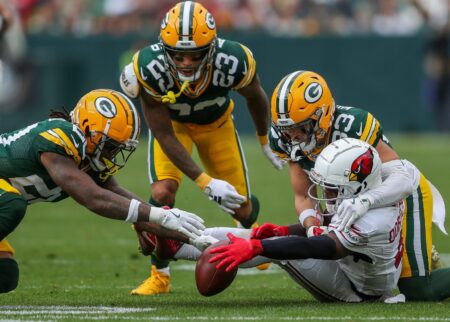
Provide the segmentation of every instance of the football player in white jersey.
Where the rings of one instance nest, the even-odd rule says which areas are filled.
[[[362,302],[368,300],[377,300],[386,295],[390,295],[397,283],[401,270],[401,263],[403,248],[401,233],[403,211],[401,202],[390,206],[369,210],[366,215],[356,220],[350,229],[342,231],[337,230],[343,219],[337,215],[332,217],[328,234],[306,238],[304,229],[298,224],[290,226],[279,226],[267,223],[251,231],[226,228],[218,228],[206,229],[205,233],[219,239],[224,239],[226,233],[232,244],[214,248],[209,252],[218,254],[209,261],[218,263],[216,267],[225,267],[230,270],[241,264],[245,267],[251,267],[268,260],[273,260],[289,273],[294,280],[306,288],[313,296],[322,301]],[[345,200],[352,199],[360,194],[381,184],[381,161],[376,150],[367,143],[360,140],[347,138],[333,142],[322,151],[310,173],[311,181],[322,189],[323,197],[319,198],[310,191],[311,198],[324,202],[329,213],[333,214],[339,205]],[[175,258],[192,259],[198,258],[200,252],[189,245],[184,245],[175,253]]]

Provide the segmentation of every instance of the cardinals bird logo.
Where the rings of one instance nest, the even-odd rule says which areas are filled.
[[[368,149],[367,151],[355,159],[352,164],[351,169],[351,173],[349,179],[351,181],[356,181],[361,183],[372,173],[374,156],[372,150]]]

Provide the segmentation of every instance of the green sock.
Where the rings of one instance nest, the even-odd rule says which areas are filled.
[[[19,279],[19,270],[17,262],[11,258],[0,258],[0,293],[6,293],[11,291],[17,288]]]
[[[256,221],[258,217],[260,208],[260,204],[259,201],[256,196],[252,195],[251,194],[250,200],[251,198],[252,206],[252,211],[250,215],[245,221],[241,221],[240,223],[241,223],[243,227],[249,229]]]
[[[431,272],[430,276],[423,277],[401,278],[398,283],[399,290],[406,296],[407,301],[441,301],[450,297],[450,268],[441,268]]]

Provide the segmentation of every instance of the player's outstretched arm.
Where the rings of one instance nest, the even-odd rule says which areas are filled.
[[[96,184],[89,175],[79,169],[77,165],[71,158],[50,152],[43,152],[41,155],[41,162],[48,172],[54,182],[79,203],[93,212],[105,217],[113,219],[122,220],[132,223],[139,222],[149,222],[157,224],[163,228],[178,232],[189,238],[195,238],[202,233],[204,229],[203,220],[199,217],[193,214],[177,209],[166,210],[158,207],[152,207],[135,199],[130,199],[107,189],[103,188]]]

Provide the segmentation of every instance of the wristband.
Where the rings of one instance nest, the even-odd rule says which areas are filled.
[[[268,144],[268,136],[266,135],[257,135],[259,141],[261,145],[265,145]]]
[[[304,222],[306,218],[311,217],[315,217],[316,215],[316,211],[314,209],[310,208],[302,211],[299,216],[299,222],[302,227],[304,227]]]
[[[129,223],[133,223],[137,222],[139,211],[139,206],[141,203],[141,202],[135,199],[132,199],[130,203],[127,218],[124,220]]]
[[[212,178],[207,174],[204,172],[203,172],[195,179],[195,183],[199,186],[201,190],[205,190],[204,189],[210,182]]]

